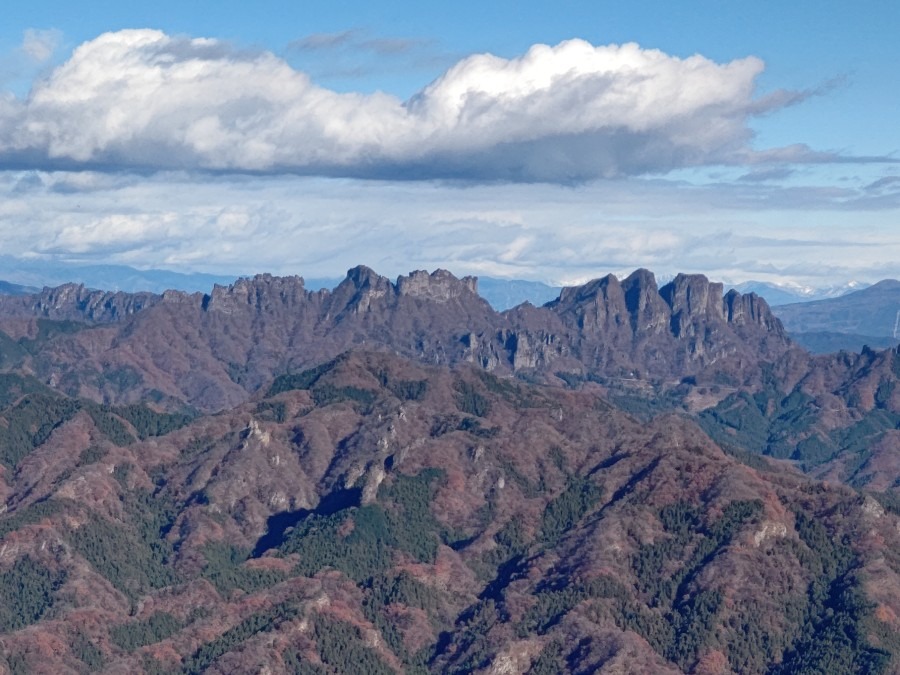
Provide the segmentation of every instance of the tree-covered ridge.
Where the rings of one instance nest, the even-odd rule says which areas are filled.
[[[65,572],[60,570],[52,571],[27,555],[16,560],[10,568],[0,573],[0,633],[15,631],[37,622],[53,605],[56,592],[65,580]]]
[[[115,445],[124,446],[147,438],[165,435],[186,425],[196,416],[191,413],[163,413],[141,404],[122,406],[101,405],[88,400],[69,398],[47,388],[30,378],[0,374],[0,463],[13,469],[35,449],[47,442],[54,430],[62,426],[82,410],[88,413],[99,432]]]
[[[271,397],[283,392],[294,390],[308,390],[319,381],[322,376],[334,370],[345,358],[339,357],[338,358],[315,367],[296,373],[283,374],[276,377],[267,392],[266,396]]]
[[[418,562],[433,563],[436,557],[442,528],[432,514],[429,506],[433,483],[443,476],[439,469],[429,469],[415,476],[396,475],[390,485],[382,485],[376,503],[363,506],[352,506],[327,516],[312,514],[298,524],[279,547],[281,554],[296,554],[300,557],[296,570],[307,577],[322,569],[332,567],[340,570],[356,581],[362,582],[390,568],[395,552],[406,554]]]
[[[244,672],[249,669],[336,675],[363,663],[370,672],[473,672],[514,662],[518,672],[597,672],[625,661],[644,672],[689,672],[716,661],[736,672],[886,672],[894,651],[888,604],[867,587],[869,574],[890,574],[878,566],[878,541],[896,537],[896,517],[844,490],[823,488],[796,475],[749,469],[725,454],[689,422],[676,416],[639,422],[592,391],[553,389],[462,370],[422,369],[388,355],[348,355],[300,384],[257,399],[232,413],[196,419],[180,431],[139,441],[138,426],[116,409],[80,407],[106,439],[79,451],[69,476],[54,479],[64,494],[18,503],[0,517],[0,544],[38,541],[28,554],[38,567],[66,573],[35,607],[31,629],[63,625],[62,650],[50,658],[31,643],[33,633],[17,627],[0,636],[7,662],[24,672],[36,668],[36,653],[74,670],[117,667],[132,672]],[[97,620],[82,588],[91,588],[109,619]],[[116,445],[113,418],[132,438]],[[365,402],[345,395],[353,391],[367,392]]]
[[[123,498],[124,517],[121,522],[111,521],[103,517],[93,516],[67,533],[72,546],[95,570],[129,598],[136,599],[152,589],[164,587],[178,581],[178,575],[170,563],[174,553],[172,545],[165,536],[175,519],[175,506],[163,496],[149,491],[139,489],[125,492]]]
[[[79,402],[54,395],[35,394],[26,396],[13,406],[4,411],[2,416],[6,424],[0,428],[0,462],[13,469],[33,450],[47,441],[54,429],[71,419],[80,409]]]
[[[817,519],[803,512],[795,512],[797,532],[803,545],[796,545],[795,554],[810,572],[810,581],[800,629],[781,662],[773,672],[782,675],[789,673],[813,674],[823,672],[887,673],[891,653],[872,646],[867,639],[868,625],[875,606],[866,600],[859,571],[859,560],[846,536],[837,536]]]
[[[771,377],[766,380],[766,386],[755,393],[740,391],[727,396],[717,405],[700,413],[698,420],[705,432],[724,446],[738,446],[751,452],[776,458],[793,460],[807,472],[840,457],[845,464],[844,472],[849,483],[860,487],[864,484],[854,480],[856,471],[872,457],[872,450],[886,433],[900,428],[900,412],[892,403],[893,390],[897,385],[897,375],[891,379],[881,379],[875,391],[872,406],[859,408],[846,423],[836,424],[825,419],[829,399],[818,400],[798,387],[786,393],[779,389],[776,381]],[[852,391],[847,396],[852,399],[857,394]]]

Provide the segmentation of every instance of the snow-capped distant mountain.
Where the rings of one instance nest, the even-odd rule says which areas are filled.
[[[752,292],[764,298],[770,306],[775,306],[794,303],[840,297],[848,293],[868,288],[870,284],[856,281],[852,281],[842,284],[823,287],[814,287],[797,284],[777,284],[769,282],[753,281],[749,281],[730,286],[742,294]]]

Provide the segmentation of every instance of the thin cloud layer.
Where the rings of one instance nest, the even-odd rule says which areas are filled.
[[[391,179],[453,178],[462,180],[571,182],[663,172],[684,167],[747,162],[751,155],[749,121],[755,116],[795,103],[799,94],[780,92],[765,98],[754,97],[754,86],[764,64],[753,56],[721,65],[699,55],[682,59],[631,44],[596,47],[582,40],[535,46],[515,60],[480,54],[465,58],[406,102],[387,94],[339,93],[316,85],[310,78],[270,52],[241,52],[218,40],[175,37],[154,30],[130,30],[104,34],[78,47],[69,60],[33,86],[27,98],[0,97],[0,164],[8,168],[182,170],[276,173]],[[769,153],[774,157],[803,162],[803,149]]]
[[[386,183],[360,180],[283,177],[218,176],[158,173],[150,177],[94,172],[0,172],[0,237],[5,255],[94,264],[109,263],[233,274],[265,272],[333,278],[361,262],[391,276],[414,269],[446,267],[457,273],[537,279],[570,283],[647,266],[661,278],[680,272],[703,272],[715,279],[736,282],[753,279],[823,286],[852,279],[869,281],[898,276],[900,234],[895,225],[900,208],[900,190],[890,207],[882,196],[877,197],[886,211],[870,208],[866,191],[858,189],[856,201],[842,195],[830,202],[789,191],[779,198],[783,188],[758,183],[724,190],[722,185],[694,186],[686,191],[681,183],[662,180],[597,181],[585,186],[502,184],[459,186],[436,182]],[[753,195],[765,205],[748,208]]]

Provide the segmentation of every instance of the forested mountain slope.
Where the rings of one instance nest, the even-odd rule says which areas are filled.
[[[71,285],[29,296],[0,298],[0,648],[10,672],[486,672],[890,673],[900,671],[900,465],[900,356],[895,349],[814,357],[794,346],[763,300],[730,292],[700,276],[680,276],[662,287],[643,269],[620,281],[611,276],[564,292],[552,303],[497,313],[475,293],[477,281],[443,272],[411,274],[394,282],[358,267],[334,291],[307,292],[300,278],[257,277],[203,295],[99,293]]]
[[[887,672],[895,649],[900,598],[898,519],[870,497],[810,480],[786,467],[761,460],[752,468],[726,455],[690,421],[669,415],[642,424],[590,391],[574,392],[500,379],[476,369],[426,368],[399,357],[360,352],[305,372],[276,379],[259,397],[227,413],[194,420],[163,418],[144,435],[121,409],[67,411],[35,449],[5,471],[7,512],[2,515],[3,652],[11,669],[131,672],[374,672],[724,672]],[[10,396],[49,395],[20,382]],[[3,411],[7,420],[24,404],[21,398]]]

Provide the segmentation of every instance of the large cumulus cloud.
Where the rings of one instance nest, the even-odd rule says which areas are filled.
[[[793,102],[798,96],[784,91],[760,100],[753,91],[764,64],[753,56],[721,65],[699,55],[681,59],[633,44],[598,46],[574,39],[555,46],[537,45],[515,60],[480,54],[465,58],[406,102],[388,94],[339,93],[316,85],[310,78],[270,52],[242,52],[216,40],[175,37],[154,30],[131,30],[105,34],[78,47],[69,60],[34,85],[27,98],[0,97],[0,164],[8,168],[177,169],[415,179],[438,178],[564,182],[661,172],[677,168],[749,160],[750,118]]]

